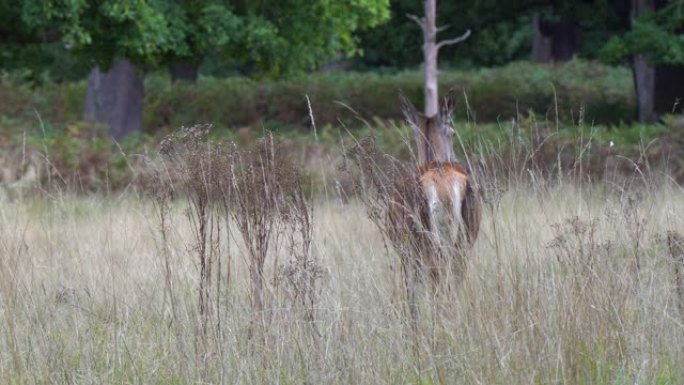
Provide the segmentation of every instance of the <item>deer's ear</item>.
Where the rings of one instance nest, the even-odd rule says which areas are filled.
[[[440,106],[440,118],[443,122],[450,123],[454,107],[455,95],[455,91],[452,87],[444,98]]]
[[[452,115],[454,103],[454,92],[452,88],[447,94],[442,101],[440,105],[439,118],[438,122],[436,126],[440,134],[444,135],[450,138],[450,135],[453,134],[454,130],[452,123]]]

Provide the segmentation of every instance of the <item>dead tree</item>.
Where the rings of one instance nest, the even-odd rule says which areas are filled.
[[[425,81],[425,105],[424,114],[428,117],[433,117],[437,115],[439,111],[438,76],[438,55],[440,48],[459,43],[467,39],[470,35],[470,29],[458,37],[437,42],[437,34],[447,29],[448,25],[440,27],[436,27],[436,0],[424,0],[424,8],[425,16],[421,18],[415,15],[406,15],[411,19],[415,21],[421,28],[423,35],[424,73]]]

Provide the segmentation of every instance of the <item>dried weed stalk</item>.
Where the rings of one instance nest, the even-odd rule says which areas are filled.
[[[221,269],[221,233],[227,234],[223,242],[228,244],[231,237],[239,236],[245,248],[250,279],[250,294],[255,323],[261,330],[266,326],[265,309],[265,268],[267,260],[272,257],[276,275],[278,250],[287,247],[292,256],[283,274],[294,289],[296,301],[306,304],[306,320],[314,320],[315,287],[321,271],[318,261],[311,253],[313,222],[312,208],[302,189],[302,175],[299,167],[292,163],[283,146],[277,143],[270,134],[247,149],[239,149],[232,142],[212,142],[208,136],[210,127],[201,125],[183,129],[162,141],[161,148],[164,159],[154,186],[155,198],[158,205],[163,229],[166,221],[169,200],[175,195],[187,198],[189,202],[188,215],[191,221],[200,273],[199,288],[199,310],[205,324],[210,307],[209,289],[214,265]],[[217,307],[220,281],[217,277]],[[231,258],[225,264],[230,270]]]
[[[277,227],[280,223],[276,220],[280,210],[285,209],[280,200],[283,190],[287,190],[288,186],[282,184],[283,181],[287,182],[288,178],[282,178],[277,174],[281,171],[276,165],[275,153],[269,145],[269,141],[263,141],[257,150],[234,154],[229,175],[231,179],[231,192],[228,197],[228,205],[231,209],[229,213],[235,222],[249,253],[249,267],[253,308],[258,312],[263,311],[263,292],[264,266],[270,244]]]
[[[345,153],[344,161],[341,172],[353,182],[355,195],[364,203],[369,217],[387,238],[392,239],[389,235],[392,231],[386,219],[386,214],[394,193],[401,193],[409,198],[419,199],[421,195],[416,183],[399,183],[409,175],[415,174],[416,168],[410,165],[379,151],[376,145],[374,136],[368,136],[362,139]],[[403,191],[412,187],[416,187],[411,191]]]
[[[186,128],[182,128],[178,133],[168,137],[160,144],[161,153],[165,156],[166,164],[170,172],[169,183],[176,192],[188,198],[190,205],[187,216],[191,219],[196,251],[200,270],[199,291],[199,311],[205,324],[209,307],[209,288],[211,281],[212,266],[217,257],[220,238],[220,229],[218,217],[212,214],[213,203],[222,197],[222,180],[227,171],[226,157],[220,145],[212,143],[208,138],[208,134],[211,127],[207,125],[199,125]],[[168,190],[161,194],[169,194]]]
[[[276,245],[272,252],[275,257],[285,239],[289,239],[290,250],[293,254],[293,262],[299,276],[306,277],[307,283],[304,298],[313,306],[314,297],[313,292],[318,269],[318,262],[311,258],[312,210],[304,195],[302,188],[302,175],[298,167],[292,163],[282,147],[274,141],[270,134],[246,151],[234,151],[230,156],[227,189],[224,193],[225,207],[244,243],[247,251],[250,276],[252,305],[258,326],[262,327],[266,326],[264,289],[265,285],[264,267],[273,243]]]
[[[369,217],[399,256],[401,261],[405,286],[407,290],[409,309],[412,319],[416,321],[418,311],[415,298],[415,274],[424,270],[418,265],[434,256],[439,256],[438,247],[429,235],[429,230],[423,224],[429,221],[423,217],[428,211],[426,207],[427,203],[421,190],[416,167],[413,163],[403,162],[379,151],[372,136],[367,136],[346,152],[342,171],[353,181],[356,195],[365,206]],[[431,273],[435,274],[436,268],[446,261],[431,260]],[[402,215],[402,218],[397,218],[392,215]]]
[[[315,311],[317,288],[317,282],[323,277],[324,273],[316,256],[312,254],[313,224],[313,213],[312,206],[308,204],[301,188],[299,186],[294,192],[289,203],[291,207],[287,216],[283,218],[290,228],[288,233],[287,248],[291,258],[282,269],[276,278],[278,282],[285,282],[289,293],[294,303],[301,306],[304,320],[310,323],[315,336],[319,335],[315,325]]]
[[[682,277],[682,271],[684,268],[684,237],[675,231],[668,231],[666,235],[666,240],[669,253],[672,259],[675,289],[678,301],[678,305],[681,317],[684,317],[684,283]]]

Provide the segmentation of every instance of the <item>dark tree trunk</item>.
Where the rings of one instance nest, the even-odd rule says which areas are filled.
[[[645,55],[634,55],[632,68],[637,99],[638,116],[639,122],[653,122],[656,118],[655,107],[655,71]],[[631,20],[633,21],[642,14],[650,11],[654,9],[653,0],[631,0]]]
[[[657,115],[673,113],[680,114],[684,113],[684,108],[681,106],[684,98],[684,65],[658,65],[655,69],[655,85],[654,108]],[[668,4],[668,0],[653,0],[655,10],[661,9]],[[675,33],[680,34],[684,34],[684,28],[678,28]]]
[[[654,122],[660,114],[669,113],[682,113],[682,108],[680,100],[684,97],[684,66],[659,65],[655,67],[650,64],[647,55],[634,55],[632,59],[632,69],[637,101],[638,119],[642,122]],[[668,0],[611,0],[611,5],[620,19],[623,26],[627,28],[631,28],[633,21],[644,13],[660,9],[668,4]]]
[[[655,79],[655,70],[648,62],[647,56],[641,55],[635,55],[633,58],[633,64],[632,68],[637,99],[638,116],[639,122],[652,122],[656,119],[656,115],[654,109]]]
[[[681,106],[684,98],[684,65],[658,65],[655,69],[655,84],[654,107],[656,114],[680,114],[684,113],[684,108]],[[668,0],[653,0],[655,9],[660,10],[668,4]],[[680,28],[674,31],[679,34],[684,33],[684,28]]]
[[[578,24],[573,20],[562,20],[552,26],[551,43],[551,54],[554,61],[561,62],[571,60],[579,48],[579,38],[580,30]]]
[[[655,113],[659,115],[664,114],[675,113],[679,114],[684,113],[684,108],[681,106],[684,101],[684,66],[680,65],[664,65],[655,67],[655,84],[654,107]]]
[[[580,43],[581,29],[575,18],[562,17],[557,21],[547,21],[543,20],[541,14],[536,14],[533,19],[534,37],[532,51],[532,60],[536,62],[561,62],[571,60],[578,51]],[[545,12],[550,13],[554,13],[553,8],[549,7]]]
[[[535,14],[532,21],[533,25],[534,34],[532,46],[531,61],[538,63],[547,63],[551,61],[551,38],[542,33],[541,29],[540,20],[540,14]]]
[[[173,83],[180,81],[185,81],[195,83],[198,78],[199,64],[193,61],[175,61],[169,65],[169,70],[171,77]]]
[[[136,67],[126,59],[116,59],[113,65],[109,71],[103,73],[97,66],[91,72],[88,79],[88,84],[84,106],[84,119],[105,125],[110,136],[116,139],[120,139],[129,134],[141,131],[142,121],[143,95],[143,85],[142,78],[138,75]]]

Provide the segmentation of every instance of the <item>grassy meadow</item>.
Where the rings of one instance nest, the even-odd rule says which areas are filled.
[[[306,79],[255,86],[242,80],[201,79],[201,87],[168,85],[163,78],[148,79],[145,133],[114,143],[102,129],[79,120],[84,84],[51,84],[39,91],[6,79],[0,100],[0,256],[0,384],[558,384],[684,384],[684,163],[681,124],[675,117],[658,125],[629,124],[633,101],[626,71],[576,62],[558,68],[512,66],[463,74],[446,74],[447,84],[466,84],[457,119],[457,153],[474,169],[483,199],[483,219],[478,239],[468,254],[465,278],[435,295],[426,276],[419,285],[417,323],[409,315],[401,261],[376,224],[383,213],[374,209],[342,165],[364,134],[372,134],[381,160],[411,161],[410,134],[395,100],[398,88],[417,98],[422,86],[417,72],[391,75],[317,75],[317,89]],[[164,156],[163,135],[189,123],[210,121],[216,129],[207,140],[180,142],[183,152]],[[269,146],[243,151],[272,127],[287,158],[280,159]],[[255,296],[254,261],[260,259],[263,279]],[[382,176],[391,175],[378,163],[370,166]],[[302,102],[304,93],[311,97],[312,107]]]
[[[684,189],[665,177],[655,182],[640,178],[609,182],[579,183],[562,178],[552,181],[524,178],[514,183],[500,182],[485,195],[481,234],[470,253],[466,278],[453,290],[433,296],[424,284],[419,299],[420,315],[416,334],[410,328],[399,260],[356,200],[344,202],[331,195],[318,197],[313,205],[313,232],[311,253],[318,267],[313,303],[303,304],[293,281],[283,278],[292,257],[285,246],[273,251],[267,260],[262,331],[254,327],[245,246],[237,234],[221,239],[214,255],[207,316],[200,316],[197,303],[199,271],[190,209],[185,199],[171,201],[163,226],[154,200],[127,191],[107,198],[51,192],[46,199],[32,197],[5,199],[0,203],[0,382],[8,384],[93,384],[116,383],[174,384],[220,383],[347,384],[357,383],[486,384],[676,384],[684,382],[684,298],[682,290]]]

